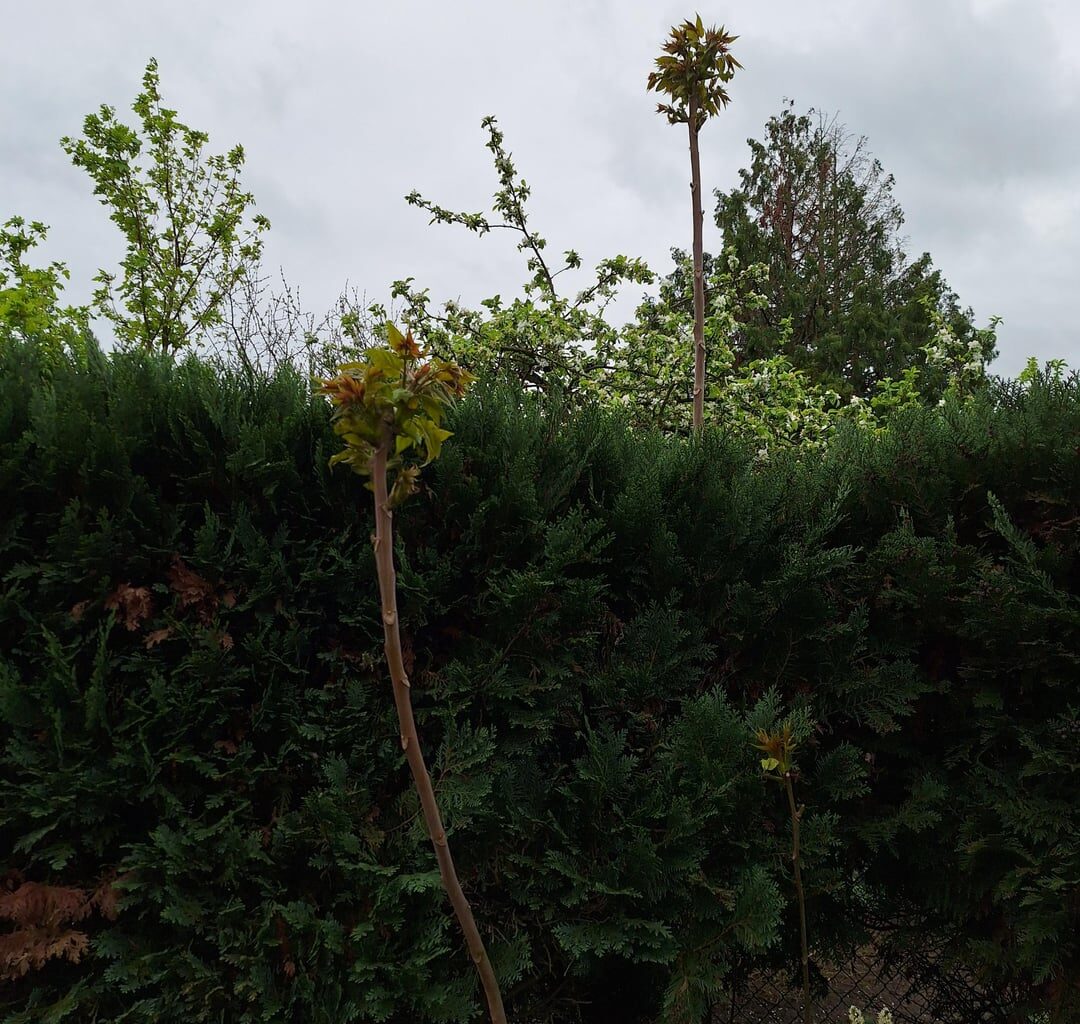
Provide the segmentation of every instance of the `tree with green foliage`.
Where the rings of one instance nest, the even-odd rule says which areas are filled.
[[[498,294],[482,301],[476,310],[451,301],[437,308],[411,278],[394,282],[392,296],[401,302],[400,316],[427,339],[430,349],[487,378],[503,377],[528,390],[562,394],[574,401],[620,407],[637,426],[681,433],[693,429],[694,366],[689,256],[675,249],[676,271],[663,280],[658,296],[646,296],[631,323],[617,329],[604,315],[619,283],[655,280],[643,261],[619,256],[599,262],[594,282],[570,300],[559,291],[559,276],[580,266],[579,254],[569,249],[556,270],[544,256],[547,241],[530,225],[527,204],[530,189],[520,176],[493,117],[483,120],[500,183],[493,206],[498,217],[448,210],[412,192],[406,201],[430,213],[432,223],[456,223],[482,236],[499,228],[517,233],[519,250],[528,253],[524,296],[508,301]],[[753,311],[769,306],[769,268],[765,263],[743,264],[734,252],[726,251],[718,258],[703,254],[709,301],[702,331],[710,351],[703,418],[753,443],[762,457],[781,449],[821,450],[845,420],[879,432],[899,410],[953,393],[968,394],[986,380],[981,351],[993,347],[993,328],[964,341],[936,310],[924,311],[935,327],[921,361],[898,378],[878,381],[867,400],[852,395],[849,400],[784,354],[793,327],[782,321],[770,356],[745,360],[737,348]],[[341,320],[346,350],[368,348],[387,318],[387,307],[377,302],[365,310],[353,307]]]
[[[112,324],[120,343],[172,352],[202,338],[222,324],[223,302],[257,263],[269,221],[262,214],[247,215],[255,199],[239,182],[245,154],[238,144],[224,154],[206,154],[207,134],[184,125],[162,102],[157,62],[151,59],[144,72],[143,88],[132,107],[140,122],[135,129],[118,121],[115,109],[106,105],[84,119],[82,139],[64,138],[61,143],[75,165],[85,169],[95,184],[95,193],[125,237],[126,249],[119,274],[100,270],[93,298],[94,310]]]
[[[870,397],[877,381],[899,378],[908,368],[923,363],[922,350],[937,333],[926,308],[937,310],[961,341],[979,340],[978,358],[986,363],[997,353],[991,336],[977,333],[970,309],[963,309],[927,254],[909,261],[899,232],[905,218],[893,194],[894,179],[868,151],[866,138],[853,139],[839,122],[814,112],[797,116],[791,102],[766,124],[764,140],[749,140],[751,163],[740,172],[741,186],[727,192],[717,191],[716,222],[724,236],[724,246],[745,265],[760,263],[768,268],[765,305],[742,304],[740,331],[730,342],[742,363],[782,353],[822,384],[848,396]],[[689,295],[686,269],[679,267],[670,287],[678,293]],[[791,329],[779,350],[776,342],[786,321]]]
[[[846,422],[880,434],[901,411],[954,396],[968,399],[988,382],[982,352],[994,348],[994,323],[966,339],[958,336],[943,315],[928,302],[924,312],[934,332],[920,351],[920,362],[905,369],[899,377],[877,380],[866,399],[854,394],[847,398],[784,353],[793,330],[789,319],[782,322],[773,343],[778,354],[742,360],[734,342],[745,333],[748,315],[768,305],[768,267],[764,264],[742,265],[734,252],[726,251],[718,258],[706,257],[709,300],[704,328],[710,355],[706,386],[705,421],[753,443],[762,459],[787,448],[820,453]],[[689,429],[693,381],[690,365],[689,296],[670,275],[662,283],[658,296],[647,296],[637,309],[635,320],[599,344],[590,386],[599,401],[623,406],[637,425],[679,432]],[[690,265],[685,253],[673,251],[678,267],[684,272]]]
[[[44,267],[33,267],[26,260],[27,253],[45,239],[48,228],[40,222],[26,222],[22,217],[12,217],[0,227],[0,335],[3,339],[39,343],[56,358],[64,352],[74,353],[83,351],[87,342],[89,313],[86,308],[61,305],[60,296],[69,274],[65,264],[55,261]]]
[[[688,126],[690,152],[693,238],[694,338],[694,391],[693,424],[695,431],[702,428],[705,391],[704,296],[703,263],[703,222],[698,135],[706,121],[729,103],[729,96],[725,87],[740,65],[728,50],[737,37],[727,34],[723,27],[705,29],[700,15],[673,28],[663,48],[664,54],[655,60],[656,69],[648,75],[647,88],[667,95],[671,102],[658,104],[657,111],[665,115],[671,124],[684,124]]]

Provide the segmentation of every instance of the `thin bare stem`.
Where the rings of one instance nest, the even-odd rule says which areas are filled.
[[[696,102],[691,97],[688,123],[692,178],[691,183],[693,214],[693,278],[694,300],[694,343],[695,359],[693,421],[693,428],[696,433],[703,429],[705,374],[704,310],[703,249],[703,212],[701,206],[701,189]]]
[[[809,955],[806,918],[805,899],[801,876],[800,855],[800,821],[804,809],[796,807],[791,771],[786,771],[783,776],[788,799],[792,822],[792,860],[799,911],[800,923],[801,958],[803,996],[803,1012],[804,1024],[814,1024],[814,1017],[809,978]]]
[[[484,989],[492,1024],[506,1024],[506,1016],[498,983],[467,899],[462,889],[455,869],[431,780],[421,751],[412,708],[410,683],[405,671],[401,646],[396,596],[396,573],[393,557],[392,511],[389,506],[387,483],[388,454],[394,443],[392,423],[385,423],[382,440],[371,460],[376,527],[373,539],[379,584],[386,655],[399,723],[401,743],[419,796],[428,833],[434,847],[443,886],[449,897]]]

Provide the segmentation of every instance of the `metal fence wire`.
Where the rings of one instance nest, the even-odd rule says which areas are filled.
[[[847,1024],[849,1007],[855,1006],[863,1011],[867,1024],[876,1024],[881,1007],[890,1009],[894,1024],[1006,1024],[1029,1019],[1019,1010],[1020,996],[1014,993],[986,993],[966,973],[947,966],[948,940],[940,937],[923,937],[917,946],[902,944],[886,932],[879,932],[842,962],[830,963],[814,960],[814,1024]],[[714,1008],[714,1024],[803,1024],[802,992],[798,974],[772,973],[760,971],[733,975],[727,998]]]

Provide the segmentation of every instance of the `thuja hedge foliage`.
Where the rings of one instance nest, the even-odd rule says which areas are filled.
[[[799,789],[811,937],[818,951],[858,939],[862,923],[883,915],[954,934],[957,957],[1001,994],[1021,992],[1067,1017],[1080,967],[1077,680],[1080,669],[1080,388],[1048,379],[939,409],[905,412],[882,438],[848,432],[822,457],[781,456],[766,465],[718,431],[691,442],[629,431],[615,415],[481,387],[453,413],[455,436],[398,519],[401,611],[419,720],[462,876],[517,1021],[697,1019],[730,970],[791,961],[798,951],[782,795],[762,777],[751,731],[791,715],[802,732]],[[368,496],[350,474],[332,475],[326,461],[337,446],[325,407],[298,376],[248,377],[191,359],[176,363],[139,353],[60,360],[18,343],[0,351],[0,844],[9,890],[26,881],[119,894],[118,908],[73,922],[89,945],[77,964],[58,956],[0,988],[7,1021],[462,1021],[479,1019],[478,989],[447,910],[401,753],[380,650]]]

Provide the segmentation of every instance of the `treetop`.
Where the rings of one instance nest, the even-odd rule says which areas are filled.
[[[673,102],[658,104],[657,111],[667,116],[669,123],[689,123],[693,115],[695,132],[731,100],[724,86],[742,66],[730,52],[730,46],[738,37],[727,33],[723,26],[706,28],[698,14],[694,19],[673,27],[660,57],[656,58],[656,69],[648,75],[647,89],[665,93]]]

